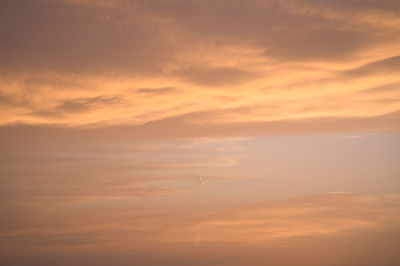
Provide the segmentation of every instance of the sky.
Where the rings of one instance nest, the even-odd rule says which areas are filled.
[[[169,265],[290,266],[294,265],[341,266],[400,265],[400,256],[396,249],[400,244],[400,2],[396,0],[126,0],[1,0],[0,8],[0,264],[7,266],[133,265],[144,266]]]

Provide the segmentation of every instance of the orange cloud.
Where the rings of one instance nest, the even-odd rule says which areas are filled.
[[[78,126],[139,125],[199,113],[216,113],[216,117],[200,123],[265,123],[298,119],[321,119],[334,116],[339,119],[379,117],[399,111],[398,95],[367,95],[361,91],[398,83],[398,34],[397,20],[390,1],[384,4],[358,6],[353,3],[331,3],[325,6],[309,1],[297,1],[275,4],[269,1],[249,1],[245,4],[207,1],[172,1],[168,5],[158,1],[100,1],[65,1],[63,5],[52,1],[27,1],[18,22],[13,14],[21,10],[20,4],[10,1],[2,19],[8,31],[15,38],[7,38],[0,49],[2,56],[0,78],[3,85],[0,90],[0,107],[3,114],[0,124],[41,124],[63,126]],[[36,25],[28,33],[22,25]],[[368,131],[382,131],[378,126]],[[52,16],[58,12],[62,12],[63,16]],[[102,99],[94,103],[91,99]],[[38,15],[43,19],[34,20]],[[25,48],[18,49],[23,43]]]

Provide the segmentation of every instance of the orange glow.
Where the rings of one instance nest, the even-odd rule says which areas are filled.
[[[253,266],[332,265],[354,266],[400,265],[400,257],[396,248],[400,243],[400,163],[400,6],[396,0],[337,0],[331,1],[297,0],[2,0],[0,4],[0,232],[0,265],[64,266],[185,265]]]

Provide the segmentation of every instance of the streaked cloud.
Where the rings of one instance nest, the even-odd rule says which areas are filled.
[[[330,117],[340,120],[351,118],[364,119],[386,117],[400,108],[394,95],[379,95],[360,93],[374,87],[380,87],[398,83],[398,30],[399,20],[393,0],[380,3],[349,1],[322,4],[314,1],[291,1],[287,2],[263,1],[230,2],[222,1],[123,1],[27,1],[3,1],[2,35],[7,37],[1,45],[1,111],[6,114],[0,121],[1,125],[14,124],[77,126],[141,125],[178,117],[189,117],[197,113],[217,113],[215,118],[203,123],[210,127],[216,121],[223,124],[274,123],[299,119],[329,121]],[[113,99],[116,95],[124,98],[124,102],[113,105],[84,103],[84,99]],[[80,112],[69,112],[64,109],[74,105]],[[367,131],[382,131],[381,127],[370,127]],[[350,130],[344,126],[339,131]]]
[[[99,206],[89,217],[84,215],[80,218],[86,208],[80,209],[75,205],[71,205],[63,211],[40,210],[41,216],[36,218],[33,223],[27,224],[22,221],[9,225],[9,230],[2,234],[2,239],[8,239],[7,249],[10,257],[14,253],[13,248],[24,243],[30,248],[17,252],[21,257],[30,256],[31,252],[36,252],[35,260],[44,253],[49,254],[56,254],[61,250],[70,250],[79,254],[81,249],[90,250],[107,254],[117,254],[128,259],[134,259],[150,247],[158,247],[163,250],[174,244],[181,245],[180,250],[186,250],[192,254],[208,252],[214,256],[222,256],[224,263],[231,262],[225,257],[227,250],[234,248],[261,248],[272,251],[277,249],[283,252],[292,252],[292,247],[300,246],[315,249],[320,241],[331,242],[330,251],[344,247],[337,242],[337,238],[344,238],[351,242],[368,234],[373,235],[379,232],[397,232],[399,220],[399,198],[398,194],[370,195],[332,194],[311,196],[275,202],[267,202],[251,206],[242,206],[214,212],[199,207],[197,212],[192,212],[184,207],[177,210],[154,209],[150,212],[145,212],[141,206],[127,208],[122,206],[115,208],[111,215],[104,212],[105,206]],[[380,243],[391,244],[390,238],[380,239]],[[157,252],[156,255],[174,258],[173,253],[168,255]],[[363,260],[354,253],[351,257],[357,261]],[[135,243],[140,240],[142,247],[138,250]],[[231,243],[224,248],[220,248],[222,243]],[[175,220],[174,215],[180,215],[181,219]],[[269,260],[263,257],[261,263]],[[207,261],[205,256],[200,261]],[[254,254],[262,254],[257,250]],[[284,260],[277,258],[283,264]]]
[[[92,109],[98,108],[99,105],[103,105],[107,106],[112,107],[119,103],[121,100],[120,98],[115,96],[113,97],[106,97],[97,96],[99,97],[85,98],[79,98],[75,99],[67,100],[63,102],[54,108],[47,110],[39,110],[31,113],[32,115],[43,116],[56,116],[54,117],[62,116],[65,114],[88,112]]]
[[[279,207],[273,205],[251,207],[215,215],[196,227],[201,233],[201,238],[205,241],[249,242],[275,240],[275,239],[328,234],[346,234],[356,230],[397,230],[397,221],[400,217],[395,214],[398,207],[398,195],[368,196],[334,193],[336,194],[300,199],[290,200],[286,202],[276,203]],[[381,212],[388,211],[387,216]]]
[[[178,89],[171,87],[162,87],[160,88],[142,88],[135,91],[141,94],[154,95],[160,95],[176,93],[180,92],[179,89]]]

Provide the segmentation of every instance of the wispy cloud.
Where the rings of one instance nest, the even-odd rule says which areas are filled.
[[[256,1],[237,2],[219,1],[84,1],[28,1],[24,2],[6,1],[2,3],[3,36],[9,36],[0,46],[1,111],[7,114],[1,118],[0,124],[41,124],[71,126],[139,125],[201,113],[217,114],[215,119],[201,121],[209,126],[217,120],[222,123],[270,123],[271,121],[335,117],[342,120],[349,117],[368,118],[388,115],[398,110],[398,101],[391,95],[365,94],[370,89],[398,83],[398,18],[395,11],[397,7],[392,0],[377,4],[352,1],[323,4],[307,0],[286,2]],[[122,95],[126,104],[116,104],[115,95]],[[379,127],[371,130],[383,130]]]

